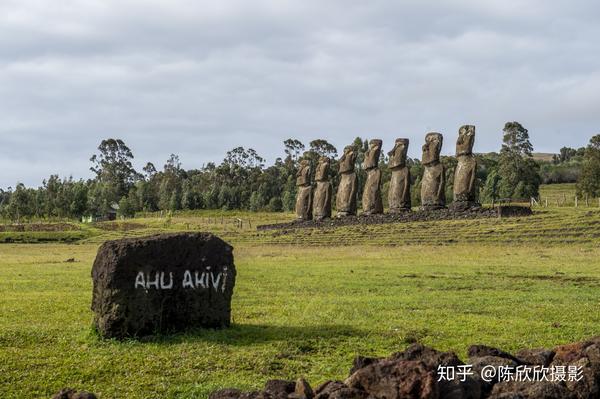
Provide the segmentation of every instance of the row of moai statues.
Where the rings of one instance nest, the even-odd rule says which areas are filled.
[[[314,193],[310,179],[311,173],[310,161],[305,160],[301,161],[297,177],[296,215],[299,220],[322,220],[331,217],[332,212],[331,207],[333,187],[328,177],[331,160],[327,157],[320,157],[315,174],[316,185]],[[456,148],[457,165],[455,170],[453,190],[454,200],[450,207],[454,210],[460,211],[478,207],[475,182],[477,163],[473,151],[476,126],[466,125],[460,128]],[[440,160],[443,138],[441,133],[428,133],[425,137],[425,143],[422,148],[422,163],[424,170],[421,186],[421,210],[434,210],[446,208],[445,187],[445,169]],[[410,171],[406,161],[409,142],[408,138],[398,138],[393,148],[388,154],[391,176],[388,195],[389,213],[407,212],[411,210],[410,184],[411,180]],[[383,141],[378,139],[369,141],[369,146],[362,165],[367,176],[362,196],[363,216],[384,213],[381,190],[382,177],[379,162]],[[347,146],[339,161],[339,172],[340,180],[336,197],[337,217],[353,216],[357,214],[358,177],[355,169],[356,155],[354,146]]]

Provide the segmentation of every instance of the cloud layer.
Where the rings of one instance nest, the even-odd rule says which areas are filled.
[[[51,173],[88,178],[89,158],[103,137],[122,137],[133,150],[139,167],[147,160],[161,166],[171,153],[179,154],[186,168],[196,168],[209,161],[220,161],[227,150],[237,146],[253,147],[271,162],[282,153],[282,141],[292,136],[305,142],[325,137],[340,149],[355,137],[382,138],[388,150],[397,136],[411,138],[410,156],[417,157],[426,131],[441,131],[446,137],[444,152],[452,154],[458,127],[467,123],[477,125],[476,151],[491,151],[500,148],[502,124],[516,119],[528,128],[536,151],[556,152],[562,146],[584,146],[592,135],[600,132],[600,42],[600,5],[592,1],[439,0],[435,1],[345,1],[225,0],[220,1],[76,0],[49,3],[43,0],[4,0],[0,4],[0,188],[20,182],[35,186]]]

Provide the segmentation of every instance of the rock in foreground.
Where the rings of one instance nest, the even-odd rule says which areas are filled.
[[[463,363],[453,352],[440,352],[419,344],[413,344],[404,351],[385,358],[356,357],[349,376],[345,381],[326,381],[313,390],[306,380],[301,379],[294,385],[292,381],[276,380],[268,381],[263,391],[247,392],[231,389],[214,392],[209,399],[508,399],[600,399],[600,336],[586,341],[557,347],[551,350],[539,349],[525,349],[518,352],[515,356],[495,348],[481,345],[470,346],[468,353],[468,363]],[[525,371],[517,380],[517,374],[502,374],[502,370],[511,369]],[[456,372],[471,370],[466,374],[454,374],[448,379],[450,368]],[[544,379],[537,373],[547,369],[548,373]],[[501,373],[490,376],[490,368]]]
[[[52,399],[97,399],[97,396],[95,394],[84,391],[77,392],[73,389],[65,388],[53,396]]]
[[[232,247],[221,239],[209,233],[178,233],[109,241],[100,247],[92,269],[93,287],[92,309],[95,313],[94,324],[101,337],[121,339],[158,333],[179,331],[196,327],[218,328],[230,326],[231,302],[236,274]]]

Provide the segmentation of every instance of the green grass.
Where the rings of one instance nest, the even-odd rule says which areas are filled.
[[[542,185],[540,188],[540,194],[541,204],[545,205],[546,199],[549,207],[575,207],[576,183],[566,183],[564,184],[556,184]],[[600,203],[598,198],[587,197],[587,206],[585,196],[580,194],[578,198],[578,207],[591,207],[596,208],[600,207]]]
[[[469,343],[485,343],[513,351],[521,347],[550,346],[595,335],[600,329],[600,249],[588,246],[496,246],[492,245],[408,246],[381,249],[374,246],[341,247],[238,246],[235,251],[238,276],[233,305],[233,328],[223,331],[199,331],[140,342],[101,341],[91,330],[91,290],[90,267],[96,252],[96,245],[0,245],[0,397],[47,397],[64,386],[93,390],[105,398],[128,397],[204,398],[212,390],[223,387],[259,388],[268,378],[291,378],[302,374],[315,384],[329,378],[344,378],[354,355],[387,355],[417,341],[463,355]],[[64,263],[67,258],[76,258],[76,263]]]

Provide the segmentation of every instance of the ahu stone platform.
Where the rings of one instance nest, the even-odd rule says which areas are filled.
[[[309,228],[332,227],[344,226],[410,222],[445,220],[460,220],[484,218],[513,217],[528,216],[532,215],[532,211],[530,207],[513,205],[508,205],[491,208],[484,207],[475,209],[459,210],[453,209],[423,210],[414,212],[410,212],[379,214],[352,216],[346,216],[342,218],[338,218],[321,220],[298,220],[288,223],[283,223],[256,226],[258,231],[270,230],[296,228]]]

